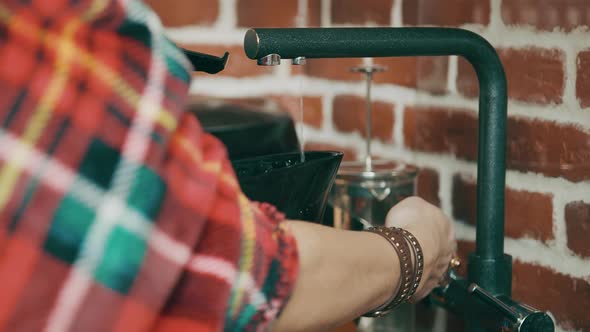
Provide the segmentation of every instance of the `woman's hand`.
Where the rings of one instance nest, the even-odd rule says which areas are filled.
[[[307,222],[288,221],[298,245],[300,264],[299,276],[293,293],[284,310],[272,327],[272,332],[299,331],[328,331],[384,304],[396,289],[400,281],[399,258],[389,242],[381,236],[374,233],[339,230]],[[451,223],[439,209],[418,198],[408,198],[391,209],[387,217],[387,225],[405,228],[416,236],[422,247],[424,255],[424,274],[420,285],[412,300],[416,301],[427,295],[440,281],[447,268],[455,247]]]
[[[412,233],[418,240],[423,249],[424,257],[424,270],[422,279],[420,285],[410,302],[415,302],[427,296],[439,283],[443,278],[448,268],[451,259],[456,248],[456,243],[454,239],[454,235],[453,226],[450,220],[444,215],[440,209],[417,197],[412,197],[404,200],[393,207],[389,212],[386,218],[386,226],[393,227],[393,226],[405,229]]]

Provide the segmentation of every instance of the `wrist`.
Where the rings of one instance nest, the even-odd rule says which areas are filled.
[[[374,248],[374,252],[370,253],[375,260],[373,267],[379,267],[380,270],[378,274],[379,280],[375,285],[376,295],[373,302],[367,307],[367,311],[380,307],[387,303],[399,291],[401,284],[401,279],[400,258],[387,240],[378,234],[370,232],[359,232],[368,238]]]

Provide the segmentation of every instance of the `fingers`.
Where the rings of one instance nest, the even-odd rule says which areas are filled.
[[[403,228],[421,220],[425,210],[431,208],[430,204],[424,200],[418,197],[409,197],[398,203],[388,211],[385,222],[386,226],[390,227],[394,226]]]
[[[427,275],[426,279],[423,279],[419,288],[415,295],[410,299],[409,303],[415,303],[419,301],[428,295],[434,288],[438,287],[441,283],[447,276],[448,271],[450,262],[454,255],[450,250],[447,254],[440,257],[432,267]]]
[[[453,223],[444,214],[440,209],[417,197],[411,197],[400,202],[389,211],[386,218],[386,226],[400,227],[406,229],[416,236],[423,248],[424,254],[424,269],[423,278],[417,291],[409,302],[414,303],[425,297],[436,287],[440,284],[447,274],[450,262],[456,250],[455,231]]]
[[[439,281],[433,278],[429,278],[426,282],[425,280],[424,286],[415,293],[413,297],[409,300],[410,303],[414,303],[418,302],[427,296],[433,289],[437,287]]]

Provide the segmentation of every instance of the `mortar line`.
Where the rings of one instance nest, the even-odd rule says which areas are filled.
[[[448,93],[453,94],[457,94],[457,89],[458,67],[458,56],[449,56],[447,60],[448,62],[447,85],[447,87]]]
[[[298,0],[298,12],[296,20],[296,26],[302,28],[300,27],[305,27],[307,26],[308,18],[308,0]]]
[[[269,74],[245,78],[219,77],[216,78],[203,76],[193,79],[193,89],[200,89],[192,91],[199,93],[210,93],[214,95],[240,96],[250,92],[253,95],[258,96],[266,94],[266,90],[276,91],[278,93],[291,93],[294,89],[294,82],[289,78],[278,78]],[[345,82],[306,77],[306,85],[305,90],[307,95],[320,95],[325,93],[344,94],[361,97],[365,96],[362,84],[362,81],[354,82]],[[400,101],[404,103],[413,103],[416,95],[415,91],[406,87],[391,85],[385,87],[375,85],[372,91],[373,100],[394,103]],[[263,85],[266,89],[259,89]]]
[[[322,97],[323,121],[323,132],[329,132],[334,131],[333,118],[333,106],[334,94],[326,94]],[[308,131],[307,130],[309,136],[309,129]]]
[[[590,29],[581,27],[569,32],[557,31],[539,31],[527,26],[507,26],[502,24],[493,28],[489,26],[483,28],[478,24],[465,24],[460,27],[478,33],[496,47],[509,48],[523,48],[530,47],[553,48],[563,48],[569,45],[588,45],[588,37],[590,34]]]
[[[563,95],[563,103],[566,109],[577,109],[581,107],[576,97],[576,91],[577,69],[576,61],[578,53],[575,46],[569,45],[567,47],[563,47],[562,49],[564,53],[564,69],[565,79]],[[588,122],[588,123],[590,127],[590,122]]]
[[[390,20],[392,28],[393,27],[403,27],[403,23],[402,2],[406,0],[395,0],[393,5],[392,7]]]
[[[219,45],[241,45],[243,41],[244,36],[247,29],[243,28],[229,29],[225,30],[220,28],[212,27],[203,27],[192,25],[182,27],[170,28],[166,28],[166,35],[173,41],[184,44],[196,44]]]
[[[394,121],[393,134],[394,146],[401,148],[405,145],[405,141],[403,133],[404,121],[404,117],[405,103],[399,102],[394,105]]]
[[[321,0],[321,26],[324,27],[331,27],[331,4],[332,6],[331,0]]]
[[[440,165],[437,169],[439,176],[439,190],[438,194],[440,200],[441,208],[447,217],[453,218],[452,197],[452,180],[454,175],[451,169]]]
[[[568,202],[558,193],[554,193],[552,201],[553,207],[553,230],[555,239],[554,241],[556,249],[564,253],[569,253],[569,250],[567,246],[567,234],[565,218],[565,208]]]
[[[490,19],[489,23],[488,28],[492,30],[497,30],[502,27],[504,27],[504,25],[501,13],[501,8],[502,0],[491,0],[490,3]]]
[[[219,15],[216,24],[213,26],[217,29],[225,31],[235,29],[237,25],[237,13],[236,0],[219,0]]]

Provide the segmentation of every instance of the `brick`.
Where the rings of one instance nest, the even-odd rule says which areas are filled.
[[[175,0],[174,4],[172,7],[169,1],[165,0],[146,0],[145,3],[153,9],[159,16],[164,26],[169,27],[175,27],[189,25],[199,25],[204,26],[211,25],[217,20],[219,13],[219,0]]]
[[[558,1],[552,0],[521,0],[513,1],[502,1],[501,13],[504,23],[508,25],[527,26],[531,26],[537,29],[548,31],[559,30],[570,31],[578,27],[590,25],[590,2],[582,0],[562,0]]]
[[[258,66],[255,61],[246,57],[242,46],[234,45],[229,45],[225,46],[221,45],[182,45],[188,49],[218,56],[223,55],[226,51],[230,53],[230,56],[225,69],[216,75],[220,76],[247,77],[259,76],[273,73],[275,67],[270,67]],[[198,72],[200,73],[195,73],[195,77],[211,76],[207,74]]]
[[[576,91],[576,95],[581,107],[590,107],[590,50],[586,50],[578,54],[577,61],[577,70]]]
[[[567,205],[565,209],[565,216],[567,232],[567,246],[575,253],[583,257],[590,257],[590,243],[588,240],[590,237],[590,204],[580,201],[576,202],[572,202]]]
[[[426,91],[435,94],[442,94],[447,92],[447,81],[449,57],[418,57],[417,77],[417,90]]]
[[[308,59],[307,64],[302,68],[307,76],[325,79],[344,81],[357,81],[365,79],[358,73],[354,73],[350,72],[350,68],[359,66],[363,64],[363,60],[359,58],[338,58],[334,59]]]
[[[331,10],[332,23],[339,24],[354,24],[359,25],[367,23],[374,25],[390,25],[391,12],[394,1],[392,0],[366,0],[362,1],[354,0],[337,0],[339,1],[332,1]]]
[[[374,58],[374,64],[386,67],[386,71],[381,73],[374,73],[374,82],[378,84],[383,83],[399,85],[414,88],[417,86],[417,57],[388,57],[386,58]]]
[[[507,167],[519,171],[528,171],[540,173],[553,177],[562,177],[575,182],[590,180],[590,134],[573,125],[563,125],[548,121],[530,120],[519,118],[509,118],[507,125]],[[475,115],[456,109],[417,107],[407,107],[404,113],[404,134],[406,146],[414,150],[439,153],[451,153],[459,158],[472,161],[477,160],[477,119]]]
[[[419,171],[417,178],[417,186],[416,184],[417,195],[432,204],[440,207],[439,186],[439,175],[437,171],[428,168],[424,168]]]
[[[448,61],[448,57],[391,57],[387,58],[374,58],[374,64],[387,67],[386,73],[376,73],[374,76],[375,83],[383,83],[399,85],[439,94],[446,92],[447,83]]]
[[[477,120],[474,115],[458,110],[454,110],[438,108],[429,108],[408,106],[405,110],[404,115],[404,138],[406,146],[415,150],[430,152],[451,152],[458,157],[463,159],[474,160],[477,155]]]
[[[304,145],[304,149],[307,151],[339,151],[344,153],[343,160],[346,161],[352,161],[357,159],[357,154],[355,149],[351,147],[342,146],[338,145],[324,143],[318,142],[306,142]]]
[[[403,25],[418,25],[419,7],[419,0],[402,0],[402,21]]]
[[[553,49],[545,49],[533,47],[525,49],[502,49],[498,50],[506,73],[509,98],[521,101],[542,104],[552,103],[557,104],[562,103],[562,98],[565,85],[565,75],[564,54],[561,50]],[[478,82],[474,70],[466,60],[459,58],[457,86],[460,93],[468,97],[475,97],[479,95]]]
[[[590,133],[572,125],[561,125],[553,122],[543,121],[531,121],[513,118],[508,121],[508,158],[508,167],[521,171],[529,171],[541,173],[553,177],[562,177],[575,182],[590,180]]]
[[[584,279],[571,277],[544,267],[522,262],[515,261],[513,267],[513,297],[518,300],[530,305],[537,309],[550,312],[555,316],[557,323],[561,328],[569,330],[577,330],[586,331],[590,330],[590,319],[588,319],[588,311],[590,307],[590,281],[588,278]]]
[[[280,1],[272,0],[237,0],[237,26],[249,28],[256,27],[262,28],[265,27],[295,27],[296,23],[296,19],[298,12],[298,0],[284,0]]]
[[[333,107],[333,122],[336,129],[343,132],[360,132],[363,137],[366,137],[366,106],[365,99],[355,96],[338,96],[334,98]],[[374,138],[377,138],[384,142],[392,142],[393,138],[394,114],[392,104],[381,102],[372,102],[372,133]]]
[[[402,6],[403,23],[406,25],[426,25],[449,26],[459,26],[465,24],[480,24],[485,25],[489,24],[490,18],[490,0],[480,0],[476,1],[470,0],[449,0],[445,1],[435,0],[404,0]]]
[[[508,237],[517,238],[530,238],[546,242],[554,238],[553,231],[553,212],[552,195],[548,194],[523,191],[519,191],[507,188],[505,192],[505,233]],[[470,224],[475,225],[476,221],[476,204],[477,196],[475,180],[467,179],[457,174],[453,179],[453,194],[452,198],[453,210],[453,215],[455,219],[467,221]]]
[[[322,126],[323,120],[322,105],[322,101],[321,97],[306,97],[303,98],[303,122],[308,125],[320,129]],[[271,96],[271,99],[275,101],[280,109],[289,113],[294,120],[294,121],[299,122],[301,118],[300,105],[300,98],[295,96]]]
[[[319,27],[321,26],[322,8],[321,4],[322,0],[308,0],[307,2],[308,6],[307,19],[307,26],[310,27]]]

